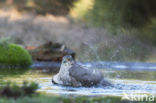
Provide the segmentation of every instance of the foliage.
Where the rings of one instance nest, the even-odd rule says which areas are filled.
[[[0,87],[0,97],[16,98],[23,96],[29,96],[33,95],[38,88],[38,84],[37,84],[33,82],[29,83],[27,82],[23,82],[23,85],[22,86],[18,86],[17,84],[9,82],[5,83],[2,84],[4,85]]]
[[[86,0],[89,2],[79,2],[79,5],[87,5],[82,8],[80,7],[82,6],[75,6],[78,7],[74,9],[77,14],[78,17],[76,18],[81,18],[81,20],[86,21],[90,23],[95,26],[103,26],[114,34],[119,34],[131,31],[136,31],[134,32],[130,32],[135,35],[136,35],[140,38],[151,42],[156,43],[156,37],[155,33],[156,33],[155,29],[156,25],[155,23],[156,15],[156,1],[154,0],[140,0],[142,1],[134,0]],[[88,4],[92,4],[92,5],[88,10]],[[82,12],[77,12],[77,11],[81,11]]]
[[[78,1],[74,3],[74,7],[72,9],[71,7],[70,14],[73,18],[80,19],[84,21],[87,21],[84,19],[88,19],[84,17],[86,16],[86,15],[91,8],[92,10],[92,8],[94,4],[94,0],[78,0]]]
[[[68,13],[70,9],[73,5],[73,1],[74,2],[78,0],[13,0],[13,2],[9,4],[9,6],[11,5],[15,6],[18,10],[23,11],[23,10],[26,11],[31,11],[41,14],[51,13],[57,15],[64,15],[68,14]],[[5,1],[3,0],[1,0],[1,4],[5,4]]]
[[[32,59],[29,53],[25,49],[18,45],[9,43],[6,41],[5,42],[1,42],[0,45],[0,64],[5,65],[12,65],[17,66],[15,65],[20,66],[28,66],[32,64]]]
[[[150,23],[146,23],[148,24],[146,25],[142,28],[141,28],[140,32],[142,33],[138,34],[137,35],[144,40],[149,40],[154,44],[156,45],[156,18],[154,18],[150,20],[152,21]]]
[[[68,14],[68,13],[70,9],[73,5],[73,2],[77,0],[47,0],[46,2],[41,0],[36,0],[34,1],[37,6],[38,6],[39,12],[46,12],[56,14],[64,14],[62,15]]]
[[[96,0],[93,9],[91,11],[93,18],[95,22],[99,22],[100,19],[101,24],[106,22],[109,21],[109,22],[114,24],[117,25],[129,26],[136,27],[142,26],[144,25],[151,20],[151,17],[155,17],[156,15],[155,10],[156,12],[156,1],[154,0],[141,0],[143,1],[129,0]]]

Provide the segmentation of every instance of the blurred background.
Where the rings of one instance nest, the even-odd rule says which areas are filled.
[[[156,62],[156,1],[154,0],[96,0],[0,0],[0,35],[1,39],[7,38],[12,42],[25,46],[38,46],[46,42],[50,41],[62,43],[76,52],[78,60],[83,61],[99,61],[103,60],[112,61],[137,61],[152,62]]]

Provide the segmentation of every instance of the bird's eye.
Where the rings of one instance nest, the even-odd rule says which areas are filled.
[[[66,63],[66,61],[63,62]]]

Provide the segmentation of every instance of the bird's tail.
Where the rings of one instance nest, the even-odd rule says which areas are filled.
[[[114,85],[112,83],[104,79],[102,79],[100,83],[100,86],[105,87],[107,86],[112,87]]]

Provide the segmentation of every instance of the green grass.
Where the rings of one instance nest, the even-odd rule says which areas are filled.
[[[19,98],[15,99],[11,98],[10,99],[6,98],[0,98],[0,103],[156,103],[155,101],[151,102],[141,101],[139,102],[135,101],[121,100],[121,98],[119,97],[81,97],[83,96],[79,97],[65,97],[51,96],[41,95],[37,95],[39,96],[27,97]]]
[[[28,66],[32,64],[32,59],[29,53],[22,47],[18,45],[9,43],[0,43],[0,64],[2,65],[6,65],[21,66]]]

